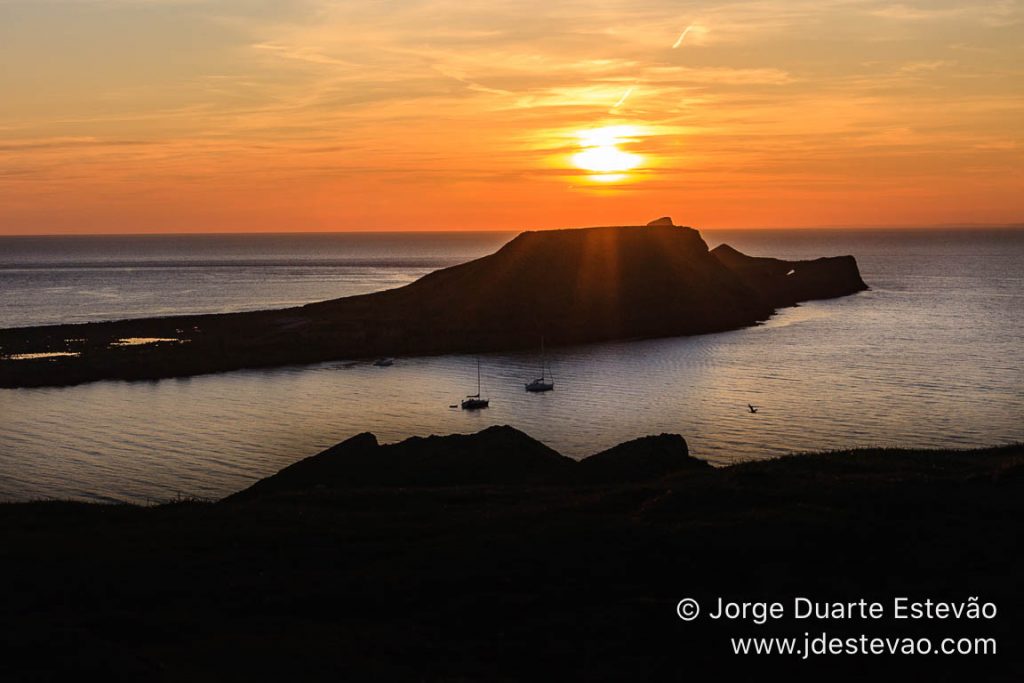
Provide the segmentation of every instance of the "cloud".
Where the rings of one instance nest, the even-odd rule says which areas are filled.
[[[904,64],[898,70],[904,73],[913,73],[930,72],[948,66],[955,65],[956,61],[944,60],[928,60],[926,61],[917,61]]]
[[[633,92],[635,90],[635,86],[630,86],[622,95],[617,102],[613,105],[612,110],[617,109],[622,106]]]
[[[998,0],[994,2],[969,2],[908,4],[904,3],[886,4],[869,9],[868,13],[873,16],[901,22],[938,22],[944,20],[974,21],[992,27],[1010,26],[1021,22],[1024,8],[1018,0]]]
[[[149,141],[139,140],[102,140],[92,137],[66,137],[58,138],[7,141],[0,141],[0,152],[25,152],[37,150],[61,150],[104,147],[112,148],[121,147],[134,147],[153,144]]]
[[[677,39],[672,46],[672,49],[676,49],[680,47],[683,43],[688,33],[692,30],[693,26],[689,25],[681,32]]]

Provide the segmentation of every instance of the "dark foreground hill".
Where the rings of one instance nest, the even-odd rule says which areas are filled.
[[[551,346],[621,339],[699,334],[750,326],[771,316],[777,308],[804,300],[842,296],[866,289],[852,256],[796,262],[750,258],[724,246],[711,252],[697,230],[669,225],[524,232],[490,256],[434,272],[403,288],[272,311],[161,318],[0,330],[0,387],[76,384],[99,379],[146,379],[349,358],[491,351],[536,348],[543,337]],[[124,346],[123,339],[156,339],[150,344]],[[44,358],[16,357],[49,352],[76,354]]]
[[[681,436],[665,434],[633,440],[578,461],[563,456],[544,444],[509,426],[492,426],[476,434],[421,437],[413,437],[395,444],[380,445],[372,433],[359,434],[316,455],[300,461],[232,496],[229,500],[251,499],[300,491],[377,486],[388,487],[494,485],[567,485],[600,481],[623,482],[655,479],[674,472],[708,468],[708,463],[689,456],[687,444]]]
[[[182,502],[147,508],[58,502],[0,505],[0,680],[213,681],[311,680],[464,681],[1020,681],[1022,676],[1022,541],[1019,525],[1024,490],[1024,446],[961,451],[866,450],[794,457],[717,469],[691,463],[678,436],[632,442],[575,464],[516,431],[498,427],[478,435],[412,440],[386,447],[365,434],[220,503]],[[783,619],[762,624],[708,619],[717,599],[790,602],[798,595],[821,601],[878,600],[890,615],[893,599],[991,602],[999,612],[993,620]],[[993,639],[997,655],[815,655],[733,655],[730,637],[819,635],[930,639]],[[699,600],[704,612],[692,623],[676,617],[676,604],[687,597]],[[445,476],[426,477],[435,458]],[[456,471],[483,460],[475,475]],[[521,449],[523,472],[513,468]]]

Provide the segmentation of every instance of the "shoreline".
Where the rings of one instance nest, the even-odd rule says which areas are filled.
[[[888,455],[922,457],[935,456],[954,457],[979,453],[1024,451],[1024,442],[1007,442],[960,448],[931,448],[867,446],[863,447],[800,451],[753,460],[747,460],[725,464],[716,464],[696,458],[702,462],[706,462],[712,471],[720,472],[796,459],[843,457],[864,458],[884,457]],[[152,509],[186,503],[205,505],[215,505],[235,496],[248,488],[273,475],[269,475],[251,482],[247,487],[219,497],[210,497],[180,492],[174,497],[162,499],[123,499],[111,497],[106,499],[72,498],[58,496],[33,498],[25,500],[0,500],[0,506],[67,505],[78,505],[140,509]],[[564,484],[555,482],[541,485],[558,488]],[[440,485],[439,488],[445,488],[452,485]]]

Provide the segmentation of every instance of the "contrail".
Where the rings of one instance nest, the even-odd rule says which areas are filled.
[[[632,93],[636,86],[630,86],[623,94],[620,98],[612,108],[613,109],[619,108],[622,104],[623,105]]]
[[[672,46],[672,50],[673,49],[679,48],[682,44],[686,36],[692,28],[693,26],[691,25],[686,27]]]

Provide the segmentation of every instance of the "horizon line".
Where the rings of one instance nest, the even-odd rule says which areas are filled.
[[[534,227],[508,228],[418,229],[401,228],[318,230],[236,230],[124,232],[64,232],[42,233],[0,233],[0,238],[33,237],[117,237],[178,236],[275,235],[379,234],[419,234],[508,233],[601,227],[646,227],[646,224],[611,226],[573,226],[546,228]],[[675,227],[688,227],[704,232],[726,231],[813,230],[906,230],[993,229],[1024,229],[1024,221],[1019,222],[987,223],[885,224],[847,224],[784,226],[777,225],[703,228],[692,226],[678,225]]]

